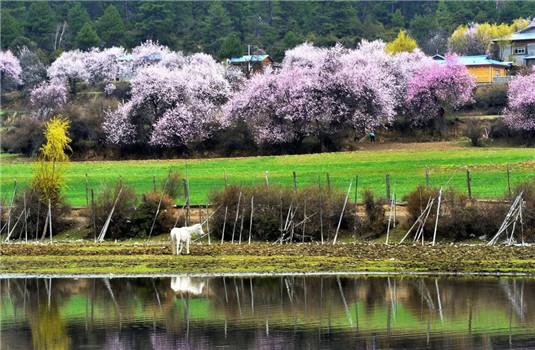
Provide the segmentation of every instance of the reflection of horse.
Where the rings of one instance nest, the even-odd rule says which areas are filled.
[[[189,254],[190,252],[189,248],[191,240],[193,234],[197,234],[201,236],[204,235],[204,232],[201,224],[195,224],[195,225],[178,228],[176,227],[172,229],[170,234],[171,238],[172,244],[176,244],[176,255],[178,255],[182,252],[183,244],[187,245],[186,246],[186,253]]]
[[[179,293],[187,293],[195,295],[203,294],[202,293],[205,286],[205,281],[201,280],[197,278],[193,278],[184,276],[185,277],[172,277],[171,282],[171,288],[174,292]]]

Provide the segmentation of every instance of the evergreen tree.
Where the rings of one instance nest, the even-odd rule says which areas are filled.
[[[39,44],[39,47],[52,50],[53,46],[54,35],[56,30],[56,15],[47,2],[33,2],[30,6],[27,13],[26,23],[27,33],[29,38]]]
[[[229,34],[231,27],[231,22],[227,12],[220,1],[215,2],[211,3],[209,8],[205,23],[205,28],[204,35],[207,47],[210,52],[218,52],[221,45],[221,38]]]
[[[95,30],[90,22],[87,22],[80,30],[76,37],[76,42],[77,46],[81,49],[88,49],[92,47],[96,47],[99,46],[100,40]]]
[[[67,17],[68,29],[73,39],[80,30],[86,23],[91,21],[91,20],[86,10],[80,3],[76,3],[68,12]]]
[[[125,26],[123,21],[117,9],[114,5],[109,5],[106,9],[103,15],[97,19],[96,24],[96,29],[97,27],[99,37],[103,40],[105,46],[118,46],[122,45],[125,30]]]
[[[243,55],[243,46],[241,41],[237,33],[231,33],[224,39],[221,45],[221,49],[219,51],[219,58],[223,59]]]
[[[2,14],[1,27],[1,34],[2,38],[1,42],[2,48],[10,47],[10,44],[18,37],[23,36],[23,28],[16,18],[15,18],[7,12],[4,14]]]
[[[138,40],[143,41],[147,39],[158,41],[163,44],[173,46],[173,41],[172,32],[174,17],[171,9],[172,3],[164,2],[146,2],[139,5],[135,26],[138,32]]]

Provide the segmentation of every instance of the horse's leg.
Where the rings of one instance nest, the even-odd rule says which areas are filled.
[[[177,255],[181,254],[182,250],[182,242],[179,238],[178,242],[177,251]]]

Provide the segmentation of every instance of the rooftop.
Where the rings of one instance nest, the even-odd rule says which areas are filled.
[[[475,55],[473,56],[457,56],[458,62],[466,66],[489,65],[508,67],[511,66],[511,62],[505,62],[489,59],[487,55]],[[434,60],[440,63],[447,62],[444,56],[437,54],[433,56]]]
[[[263,55],[246,55],[239,57],[233,57],[229,59],[230,64],[231,63],[237,63],[256,62],[261,62],[270,56],[266,54]]]

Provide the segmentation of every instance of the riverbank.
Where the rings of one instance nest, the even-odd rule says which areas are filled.
[[[238,244],[192,244],[190,255],[175,256],[171,254],[170,244],[163,242],[138,243],[134,242],[102,243],[81,241],[47,244],[27,243],[0,244],[0,273],[8,274],[147,274],[198,273],[294,273],[317,272],[364,272],[421,273],[520,273],[535,274],[535,246],[525,247],[512,247],[477,245],[454,245],[420,246],[406,245],[386,246],[382,244],[347,243],[338,245],[302,244],[289,244],[281,245],[268,243]]]

